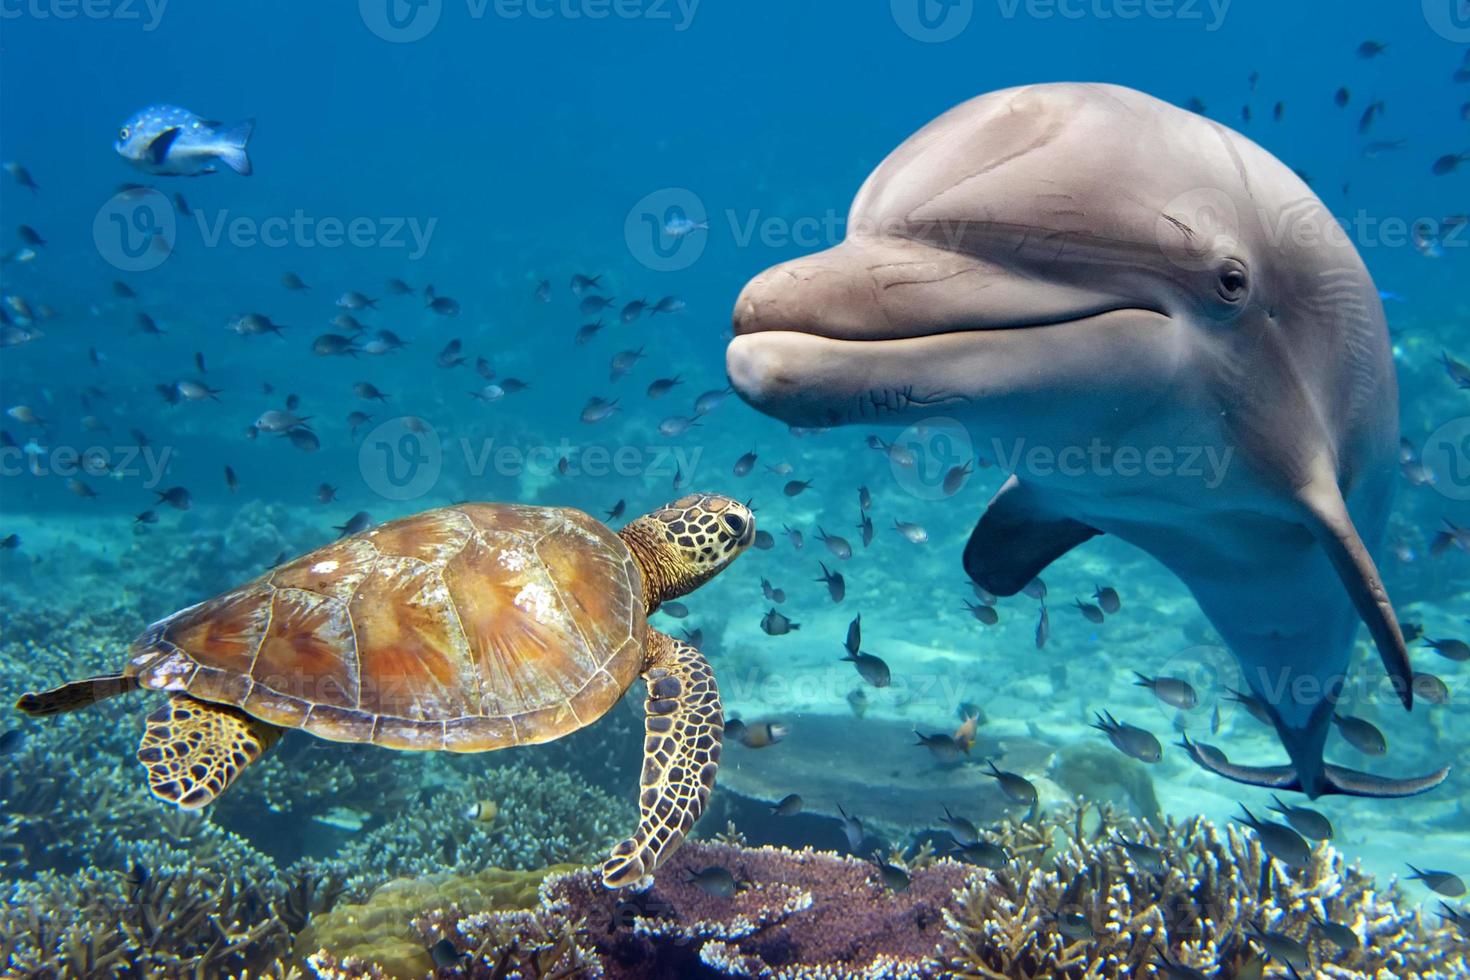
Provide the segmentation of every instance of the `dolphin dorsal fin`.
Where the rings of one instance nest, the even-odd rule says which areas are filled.
[[[1330,466],[1322,456],[1312,465],[1312,478],[1295,493],[1304,510],[1308,526],[1326,553],[1374,640],[1384,665],[1406,709],[1412,707],[1412,670],[1406,645],[1391,602],[1377,569],[1351,518]]]

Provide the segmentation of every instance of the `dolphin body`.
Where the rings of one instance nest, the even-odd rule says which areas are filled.
[[[794,425],[907,424],[946,415],[999,444],[1027,447],[979,520],[963,554],[968,575],[994,594],[1013,595],[1054,560],[1098,533],[1113,534],[1148,551],[1184,581],[1238,660],[1250,688],[1268,707],[1291,764],[1267,767],[1236,765],[1214,746],[1184,741],[1196,763],[1229,779],[1279,790],[1389,797],[1421,793],[1443,782],[1448,769],[1415,779],[1392,779],[1325,764],[1322,753],[1360,620],[1366,623],[1404,707],[1412,707],[1412,674],[1404,639],[1369,549],[1382,539],[1396,479],[1397,389],[1381,301],[1359,254],[1317,196],[1284,164],[1235,131],[1136,91],[1112,85],[1057,83],[994,91],[951,110],[906,141],[869,177],[852,206],[847,239],[834,248],[774,267],[750,282],[737,301],[726,369],[737,392],[757,409]],[[1122,460],[1180,460],[1191,452],[1227,462],[1215,481]],[[1028,467],[1034,446],[1061,453],[1101,446],[1100,465]]]

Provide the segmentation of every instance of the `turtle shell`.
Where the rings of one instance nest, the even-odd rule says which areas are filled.
[[[158,622],[134,642],[126,670],[146,688],[183,692],[204,700],[235,705],[261,720],[333,740],[368,743],[397,749],[475,752],[551,740],[593,722],[613,706],[643,668],[646,626],[642,573],[622,538],[580,510],[469,503],[392,521],[283,564],[257,580]]]

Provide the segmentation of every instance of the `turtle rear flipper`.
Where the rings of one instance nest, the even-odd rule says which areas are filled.
[[[157,797],[185,809],[201,809],[220,795],[248,765],[255,761],[282,736],[283,729],[259,720],[234,707],[178,695],[150,715],[136,756],[147,770],[150,790]]]
[[[647,643],[648,667],[643,676],[647,684],[644,763],[640,783],[640,822],[634,835],[616,846],[602,868],[603,883],[610,889],[627,886],[650,874],[675,851],[702,812],[713,787],[721,749],[723,726],[722,708],[712,669],[698,649],[650,629]]]
[[[20,697],[16,703],[16,709],[32,717],[50,716],[78,710],[105,699],[130,692],[140,685],[136,678],[113,674],[97,676],[67,683],[55,688],[39,693],[28,692]]]

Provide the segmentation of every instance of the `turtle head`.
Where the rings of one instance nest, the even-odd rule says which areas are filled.
[[[711,494],[690,494],[666,505],[626,525],[620,533],[639,563],[644,576],[646,603],[650,613],[663,602],[690,593],[720,572],[753,542],[756,522],[748,507],[730,498]]]

